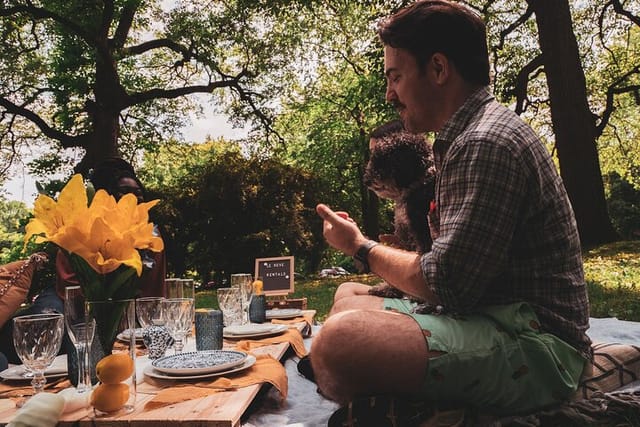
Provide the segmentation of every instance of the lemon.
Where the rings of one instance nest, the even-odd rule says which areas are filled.
[[[116,384],[123,381],[132,375],[134,367],[133,359],[126,353],[114,353],[103,358],[96,364],[96,374],[99,380],[104,384]]]
[[[129,388],[127,384],[123,383],[118,383],[116,384],[101,384],[93,390],[91,397],[91,405],[96,409],[103,412],[113,412],[122,408],[129,398]]]

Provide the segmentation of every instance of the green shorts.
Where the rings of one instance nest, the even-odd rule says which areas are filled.
[[[416,304],[407,300],[384,298],[384,309],[408,314],[420,325],[430,350],[445,353],[430,359],[421,397],[443,405],[457,405],[472,406],[493,414],[520,414],[564,401],[576,390],[586,360],[572,347],[554,335],[540,331],[539,322],[531,306],[525,303],[488,307],[476,313],[454,317],[446,315],[416,314],[410,311]]]

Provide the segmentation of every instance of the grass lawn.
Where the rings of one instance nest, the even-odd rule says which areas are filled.
[[[584,253],[584,260],[585,277],[588,285],[592,317],[616,317],[621,320],[640,321],[640,240],[619,242],[601,246]]]
[[[640,241],[626,241],[601,246],[584,253],[584,260],[585,276],[588,286],[592,317],[616,317],[622,320],[640,321]],[[374,275],[352,275],[345,278],[333,279],[324,279],[312,278],[295,283],[295,293],[289,297],[294,298],[306,297],[309,308],[317,309],[317,318],[320,322],[325,319],[331,305],[334,292],[340,283],[347,280],[373,284],[380,280]],[[214,291],[205,291],[197,293],[196,307],[217,307],[217,302]]]

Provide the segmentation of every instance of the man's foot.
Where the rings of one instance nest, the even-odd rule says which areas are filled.
[[[297,370],[298,368],[299,373],[309,380],[315,383],[315,377],[311,363],[310,354],[302,357],[299,361],[297,365]]]
[[[328,422],[328,427],[394,427],[398,426],[407,427],[417,426],[422,422],[428,419],[433,413],[433,408],[429,407],[425,402],[412,402],[395,398],[388,396],[376,396],[374,397],[366,397],[357,399],[333,413]]]

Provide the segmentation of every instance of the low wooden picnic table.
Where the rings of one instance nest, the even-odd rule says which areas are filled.
[[[172,385],[162,385],[163,382],[146,382],[138,383],[135,408],[133,412],[119,416],[95,419],[89,416],[91,410],[84,408],[76,411],[63,414],[58,423],[59,427],[74,426],[82,427],[157,426],[202,427],[235,427],[240,425],[240,419],[258,393],[262,385],[258,384],[236,389],[231,391],[221,391],[206,397],[193,399],[150,410],[145,408],[146,403],[152,399],[160,391]],[[267,354],[278,360],[282,360],[291,345],[286,342],[254,348],[251,352],[256,355]],[[0,425],[4,425],[12,419],[18,409],[14,407],[4,410],[0,409]],[[304,321],[293,325],[302,332],[308,326]],[[225,339],[224,348],[233,348],[235,343]],[[147,356],[141,356],[139,363],[148,363]],[[315,314],[315,310],[305,310],[305,313]],[[190,339],[188,345],[194,346],[194,339]],[[185,351],[193,351],[185,346]]]

